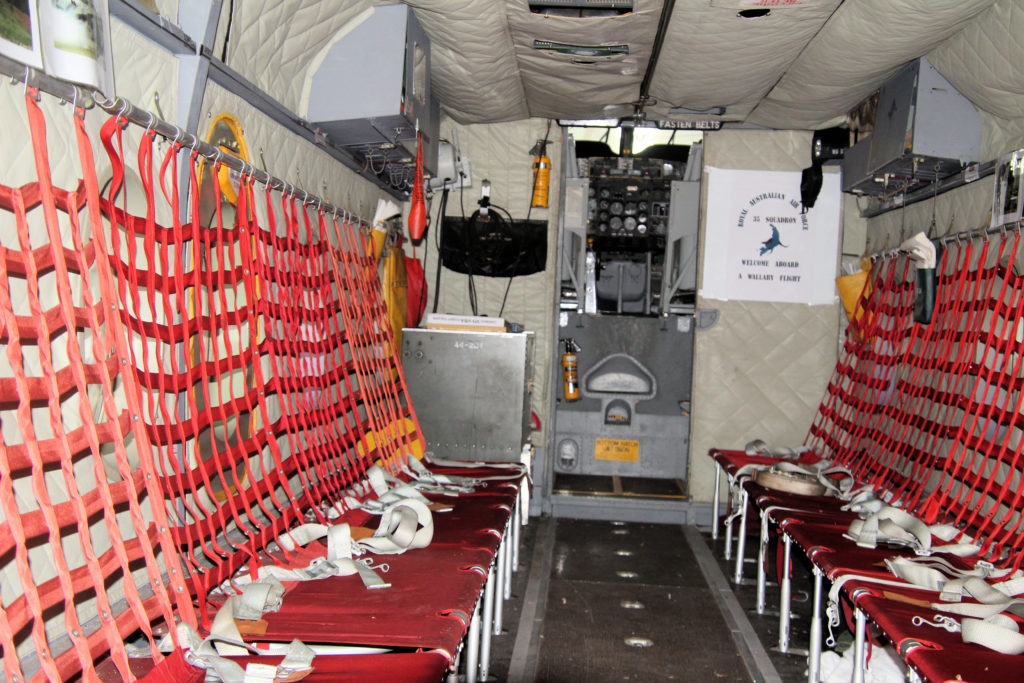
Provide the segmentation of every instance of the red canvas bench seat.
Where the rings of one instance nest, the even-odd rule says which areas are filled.
[[[952,565],[967,570],[982,559],[1002,568],[1019,568],[1024,552],[1021,524],[1024,513],[1020,492],[1022,442],[1018,425],[1022,343],[1018,330],[1024,317],[1024,282],[1014,267],[1020,237],[1012,235],[948,244],[938,267],[938,291],[934,317],[929,325],[911,323],[905,258],[885,259],[877,265],[863,303],[865,326],[851,331],[806,443],[824,456],[851,469],[858,481],[929,524],[952,524],[981,547],[976,557],[946,557]],[[915,672],[929,680],[1006,680],[1018,659],[963,641],[961,635],[918,623],[939,613],[920,605],[921,590],[894,577],[882,561],[897,556],[913,557],[913,551],[891,547],[863,548],[844,536],[855,514],[840,509],[841,502],[767,491],[750,481],[742,483],[743,501],[750,500],[763,512],[762,544],[767,543],[769,528],[779,528],[783,547],[780,577],[784,599],[790,592],[788,558],[793,543],[810,558],[815,574],[816,604],[820,601],[822,580],[840,581],[843,601],[860,609],[857,619],[859,645],[868,619],[893,643]],[[820,644],[820,622],[812,625],[812,660],[809,675],[816,675],[814,655]],[[780,648],[788,650],[788,622],[780,621]],[[934,592],[926,602],[939,602]]]

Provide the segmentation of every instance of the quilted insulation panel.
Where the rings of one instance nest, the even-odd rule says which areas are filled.
[[[657,111],[666,111],[673,106],[684,106],[691,109],[705,109],[717,106],[726,106],[725,119],[742,121],[781,77],[839,5],[839,0],[821,0],[775,11],[766,17],[750,20],[738,16],[735,6],[711,5],[705,0],[681,0],[675,3],[670,25],[670,36],[664,44],[651,85],[651,94],[658,100]]]
[[[1024,71],[1019,66],[1024,50],[1024,5],[1017,0],[997,0],[993,5],[966,25],[964,29],[936,48],[928,56],[934,66],[962,93],[986,111],[1004,118],[1017,118],[1024,109]]]
[[[856,105],[908,61],[928,52],[965,27],[975,16],[992,5],[993,0],[862,0],[842,4],[817,35],[791,64],[788,70],[767,96],[754,110],[748,120],[753,123],[784,128],[819,128]]]
[[[710,447],[740,448],[750,439],[761,438],[771,444],[789,445],[802,443],[835,363],[839,310],[837,305],[811,306],[795,304],[711,300],[699,297],[699,309],[718,309],[721,315],[715,327],[698,332],[695,341],[689,482],[694,501],[712,500],[714,463],[706,456]],[[743,131],[728,130],[705,137],[705,164],[722,168],[785,171],[798,171],[805,165],[810,144],[810,132]],[[826,254],[821,257],[836,260],[837,254]],[[702,218],[701,240],[707,230]]]
[[[529,208],[532,186],[532,159],[528,153],[532,146],[544,137],[546,121],[539,119],[530,119],[513,123],[460,125],[445,117],[441,125],[442,137],[449,137],[455,129],[463,155],[469,159],[473,186],[451,192],[446,213],[451,216],[470,215],[477,207],[482,179],[491,180],[491,202],[504,208],[516,219],[524,219]],[[558,195],[554,184],[549,191],[549,209],[532,209],[530,220],[549,220],[546,268],[544,272],[513,278],[502,317],[535,332],[535,357],[532,407],[543,420],[548,413],[553,351],[554,266],[556,226],[549,223],[557,220]],[[468,276],[445,269],[442,274],[438,311],[442,313],[471,314]],[[474,277],[479,315],[498,316],[509,278]],[[435,237],[427,236],[426,274],[429,292],[428,311],[432,310],[434,281],[438,261]],[[552,178],[557,178],[560,171],[561,131],[554,125],[547,151],[552,160]],[[544,444],[548,425],[542,421],[543,432],[534,439],[534,444]],[[431,216],[436,216],[439,195],[435,195]]]

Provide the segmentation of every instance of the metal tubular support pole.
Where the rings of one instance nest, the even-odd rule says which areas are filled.
[[[477,680],[480,650],[480,606],[478,601],[471,620],[467,637],[465,679],[466,683],[476,683]]]
[[[922,680],[918,673],[908,664],[907,669],[907,680],[911,683],[922,683]]]
[[[791,538],[784,535],[784,556],[782,577],[780,583],[780,609],[779,632],[779,652],[786,654],[789,650],[790,606],[791,594],[790,566],[791,552]]]
[[[735,562],[734,581],[737,585],[742,584],[743,578],[747,525],[747,515],[749,503],[749,494],[746,488],[741,487],[740,504],[740,525],[737,540],[737,546]]]
[[[854,667],[852,683],[864,683],[865,679],[865,651],[866,629],[866,615],[859,609],[855,607],[855,631],[854,654]]]
[[[450,668],[446,679],[446,683],[459,683],[460,677],[458,673],[462,656],[460,651],[456,656]]]
[[[483,598],[484,607],[483,611],[481,650],[479,668],[481,681],[485,681],[489,674],[492,627],[495,599],[495,585],[494,570],[493,565],[489,570]]]
[[[810,625],[810,638],[808,658],[808,683],[818,683],[820,667],[822,629],[821,600],[823,573],[816,565],[813,569],[814,584],[813,608]]]
[[[712,521],[712,539],[717,540],[719,536],[720,502],[720,490],[722,470],[720,463],[716,462],[714,492],[713,490]]]
[[[727,509],[727,516],[725,522],[725,537],[724,560],[729,561],[732,555],[732,528],[734,519],[732,513],[734,499],[732,482],[731,482],[727,489],[727,498],[728,502]]]
[[[766,587],[767,579],[765,567],[767,550],[767,546],[769,539],[769,531],[768,527],[769,521],[766,512],[761,511],[761,527],[760,529],[757,574],[756,611],[758,615],[763,615],[766,608]]]
[[[505,564],[504,555],[507,549],[507,544],[503,541],[499,547],[496,563],[497,568],[495,590],[494,604],[493,627],[492,633],[496,636],[500,636],[502,631],[503,611],[503,601],[500,594],[504,584]]]
[[[505,567],[503,584],[500,586],[502,598],[508,601],[511,597],[512,573],[512,562],[514,551],[514,543],[506,549],[505,558]],[[512,535],[506,531],[506,540]]]
[[[517,494],[516,503],[513,512],[511,523],[513,545],[512,548],[512,572],[518,571],[521,536],[521,521],[522,497]]]

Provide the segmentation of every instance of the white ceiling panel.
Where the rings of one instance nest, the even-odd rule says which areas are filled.
[[[531,115],[570,118],[592,118],[601,116],[605,106],[635,102],[639,95],[639,88],[649,59],[662,4],[657,0],[635,0],[633,13],[620,16],[572,18],[531,13],[525,0],[510,0],[507,4],[509,25]],[[584,46],[628,45],[628,54],[611,57],[595,57],[552,53],[535,49],[534,41],[549,41],[555,43]]]
[[[925,54],[966,26],[975,15],[992,5],[993,0],[848,0],[842,4],[748,119],[752,123],[781,128],[820,128],[850,110],[907,62]]]
[[[1024,41],[1024,4],[1019,0],[999,0],[991,8],[980,14],[961,31],[932,51],[928,56],[933,65],[961,92],[981,108],[1002,118],[1018,118],[1024,113]]]
[[[652,82],[650,94],[658,100],[657,111],[666,113],[670,107],[682,107],[697,110],[726,106],[725,120],[744,120],[749,112],[775,84],[839,5],[841,0],[820,0],[774,10],[767,16],[752,18],[740,17],[735,7],[708,4],[708,0],[676,0],[667,35]]]

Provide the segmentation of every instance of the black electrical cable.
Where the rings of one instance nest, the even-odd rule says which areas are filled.
[[[449,194],[449,190],[446,185],[442,193],[437,216],[437,227],[434,234],[437,254],[437,262],[435,278],[434,297],[432,312],[436,313],[438,309],[441,273],[443,265],[441,253],[441,244],[442,240],[441,235],[444,229],[444,218]]]
[[[421,315],[425,311],[427,302],[429,295],[426,289],[426,277],[429,255],[429,235],[432,224],[429,211],[431,200],[428,200],[426,210],[427,224],[421,237],[424,248],[424,252],[422,268],[423,276],[423,285],[420,289],[419,295],[419,299],[416,303],[416,312]],[[440,254],[438,254],[438,260],[440,263]]]
[[[519,251],[516,259],[512,266],[513,272],[506,286],[499,312],[498,317],[502,317],[507,300],[514,277],[515,269],[518,265],[523,253],[523,243],[525,240],[525,231],[528,227],[529,222],[533,206],[533,197],[536,191],[539,175],[539,170],[535,170],[531,189],[529,196],[528,210],[526,216],[523,236],[521,238]],[[540,155],[544,156],[549,139],[551,127],[551,119],[548,119],[545,136],[540,149]]]
[[[230,38],[231,28],[233,18],[234,4],[234,0],[230,0],[229,4],[224,41],[221,54],[221,62],[225,64],[227,63],[227,49]]]

